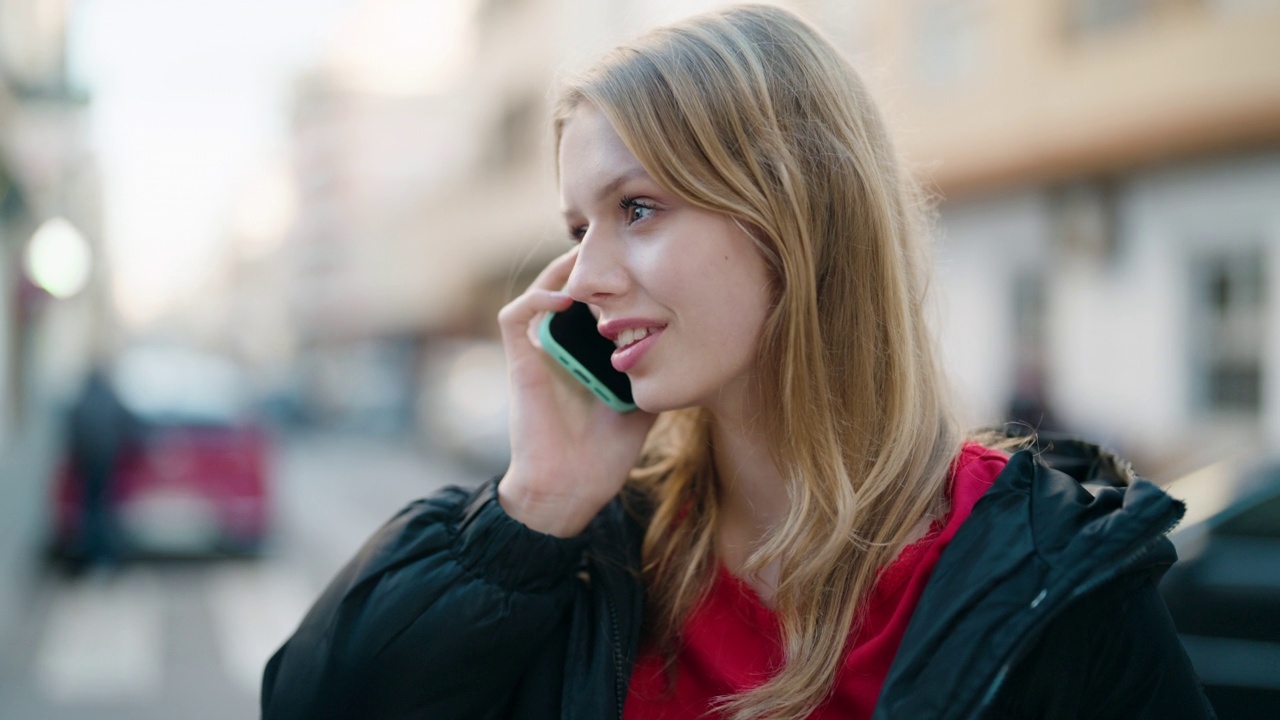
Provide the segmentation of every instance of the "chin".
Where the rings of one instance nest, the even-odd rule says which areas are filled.
[[[637,395],[633,398],[635,404],[638,409],[647,413],[655,414],[669,410],[676,409],[670,405]]]
[[[672,393],[669,388],[660,388],[646,387],[647,383],[639,383],[632,386],[634,402],[639,409],[652,414],[668,411],[684,409],[702,404],[692,397],[682,393]]]

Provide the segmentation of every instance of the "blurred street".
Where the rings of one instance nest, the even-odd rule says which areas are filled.
[[[90,575],[74,578],[50,569],[27,591],[13,643],[0,658],[0,718],[7,720],[125,720],[257,718],[258,683],[264,662],[292,630],[314,597],[371,532],[407,502],[449,483],[476,484],[484,476],[439,459],[405,443],[354,435],[310,434],[279,440],[273,460],[275,527],[266,555],[258,559],[159,561],[137,561],[112,576]]]
[[[732,0],[228,0],[0,0],[0,649],[0,720],[256,718],[260,670],[334,572],[399,507],[448,483],[478,484],[510,458],[508,370],[496,316],[569,246],[554,156],[552,89],[639,32]],[[1032,0],[1018,3],[779,0],[817,25],[851,61],[884,111],[892,140],[930,205],[934,255],[928,314],[962,424],[975,429],[1014,421],[1039,430],[1075,434],[1119,452],[1145,477],[1175,490],[1191,511],[1174,538],[1183,557],[1163,587],[1175,621],[1225,720],[1280,717],[1280,580],[1280,388],[1280,0]],[[44,561],[46,547],[110,564],[116,538],[137,548],[266,549],[259,557],[128,562],[118,573],[73,576]],[[110,505],[126,530],[114,539],[104,518]]]

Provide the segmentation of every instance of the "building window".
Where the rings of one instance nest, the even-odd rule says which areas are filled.
[[[490,21],[500,16],[511,13],[521,4],[521,0],[483,0],[479,3],[478,14],[483,21]]]
[[[913,62],[914,73],[926,85],[936,88],[952,87],[964,83],[975,76],[980,68],[983,53],[991,44],[991,38],[987,37],[988,0],[917,0]]]
[[[1202,0],[1214,14],[1229,15],[1266,12],[1275,9],[1277,0]]]
[[[1196,350],[1202,354],[1200,367],[1203,407],[1214,412],[1256,415],[1261,411],[1263,379],[1263,351],[1265,346],[1267,281],[1263,252],[1255,248],[1247,251],[1215,253],[1203,259],[1194,270],[1196,281],[1196,296],[1205,333],[1195,341]]]
[[[1065,6],[1067,26],[1072,35],[1089,35],[1117,28],[1140,25],[1160,16],[1176,12],[1185,8],[1203,5],[1206,0],[1066,0]]]
[[[1070,0],[1067,4],[1068,24],[1072,32],[1078,34],[1086,34],[1103,29],[1136,24],[1149,15],[1156,0]]]

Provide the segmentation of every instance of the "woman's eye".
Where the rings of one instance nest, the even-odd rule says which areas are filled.
[[[657,209],[643,201],[637,200],[630,198],[623,198],[619,204],[626,214],[626,219],[628,225],[651,216]]]
[[[573,226],[569,228],[569,235],[571,240],[575,243],[581,242],[584,237],[587,230],[587,225],[580,225],[578,226]]]

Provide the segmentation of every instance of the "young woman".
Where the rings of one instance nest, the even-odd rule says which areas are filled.
[[[563,213],[574,246],[499,314],[512,387],[512,462],[506,474],[473,492],[454,488],[410,506],[384,526],[337,577],[265,670],[263,718],[748,718],[1205,717],[1211,714],[1153,584],[1174,557],[1164,534],[1180,518],[1181,506],[1089,445],[1063,442],[1053,450],[1074,475],[1049,469],[1044,453],[1005,454],[965,440],[955,425],[925,314],[929,242],[917,194],[894,154],[887,130],[856,73],[816,31],[782,8],[744,5],[659,29],[619,49],[561,91],[554,119]],[[639,412],[619,415],[551,363],[536,339],[538,321],[574,300],[590,305],[602,334],[618,344],[612,364],[629,375]],[[1092,495],[1082,481],[1114,485]]]

